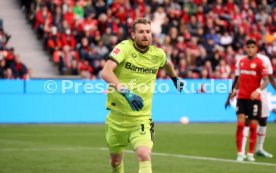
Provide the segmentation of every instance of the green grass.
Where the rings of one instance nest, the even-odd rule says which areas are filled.
[[[106,173],[111,172],[104,135],[104,125],[0,125],[0,173]],[[236,156],[235,141],[235,124],[191,124],[187,125],[171,124],[157,124],[156,128],[155,143],[153,153],[160,153],[207,157],[234,160]],[[274,166],[247,164],[227,161],[225,162],[221,161],[203,160],[196,158],[187,158],[172,156],[167,156],[153,155],[153,172],[156,173],[223,173],[276,173],[276,157],[271,159],[267,159],[260,157],[256,157],[258,163],[272,163]],[[276,156],[276,124],[269,124],[268,133],[265,148]],[[125,156],[125,173],[136,173],[138,168],[134,154],[128,152]]]

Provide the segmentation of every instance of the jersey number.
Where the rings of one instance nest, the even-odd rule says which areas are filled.
[[[257,116],[258,112],[258,106],[259,105],[255,104],[253,106],[253,116]]]

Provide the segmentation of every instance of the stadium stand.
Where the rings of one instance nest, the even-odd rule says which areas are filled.
[[[25,64],[21,62],[20,56],[14,53],[14,48],[8,46],[8,43],[11,37],[11,35],[10,35],[4,30],[3,21],[4,20],[0,19],[0,79],[28,79],[30,76],[28,69]]]
[[[25,9],[27,18],[32,24],[37,36],[43,40],[44,46],[49,53],[53,62],[57,65],[60,74],[80,75],[84,78],[94,79],[99,78],[99,74],[106,60],[109,51],[111,51],[114,45],[123,40],[128,38],[131,24],[135,18],[140,17],[150,18],[152,21],[152,29],[154,37],[153,43],[164,50],[167,54],[168,58],[172,60],[180,77],[196,79],[197,78],[212,78],[225,79],[233,77],[233,73],[236,60],[244,54],[245,42],[249,37],[257,40],[259,46],[259,50],[270,57],[274,68],[274,76],[276,76],[276,2],[272,0],[173,0],[115,0],[111,1],[97,0],[22,0],[22,5]],[[162,69],[157,76],[160,78],[168,78]]]

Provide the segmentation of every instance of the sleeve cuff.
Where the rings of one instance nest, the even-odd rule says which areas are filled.
[[[162,66],[159,67],[162,68],[166,65],[167,61],[167,58],[165,62]]]
[[[118,66],[119,63],[114,57],[110,56],[109,55],[108,59],[114,61]]]

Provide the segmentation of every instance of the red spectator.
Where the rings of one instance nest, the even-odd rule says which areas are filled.
[[[76,45],[76,41],[74,37],[71,33],[71,30],[70,29],[66,29],[65,31],[66,32],[62,34],[61,37],[62,46],[64,47],[65,46],[69,46],[72,51],[74,49]]]
[[[140,14],[144,14],[145,12],[145,5],[144,0],[134,0],[135,4],[137,9],[139,10]]]
[[[250,38],[257,41],[262,39],[262,35],[261,34],[258,30],[256,26],[257,25],[252,25],[251,27],[251,31],[248,33],[249,37]]]
[[[82,71],[89,71],[87,72],[91,73],[93,72],[93,68],[90,66],[88,61],[84,60],[82,61],[80,61],[79,66],[79,70]]]
[[[235,0],[227,0],[227,3],[225,7],[225,12],[230,12],[235,10],[235,5],[233,1]]]
[[[182,13],[181,20],[184,24],[188,23],[190,21],[190,17],[188,11],[189,13],[189,9],[186,7],[185,7]]]
[[[198,9],[197,14],[196,12],[196,17],[199,24],[203,26],[205,25],[205,15],[203,10],[203,6],[199,6]]]
[[[119,19],[122,23],[125,23],[127,18],[127,14],[125,9],[124,6],[120,6],[119,10],[115,13],[115,17]]]
[[[52,14],[48,10],[47,6],[43,6],[41,10],[39,10],[36,14],[34,28],[37,29],[39,29],[37,28],[41,26],[43,27],[46,21],[46,19],[48,19],[50,24],[52,21]]]
[[[98,21],[97,19],[93,19],[93,15],[88,16],[86,19],[85,19],[80,22],[79,21],[78,27],[78,31],[81,32],[85,30],[86,29],[88,29],[91,33],[93,36],[98,29]]]
[[[73,29],[74,29],[75,24],[75,20],[73,19],[75,19],[75,15],[73,11],[73,7],[71,6],[69,6],[68,11],[64,13],[64,16],[63,17],[66,22],[67,20],[67,22],[72,30]]]
[[[218,16],[222,16],[224,14],[225,10],[224,6],[223,8],[222,0],[216,0],[216,3],[214,7],[213,8],[213,12]]]
[[[119,10],[119,8],[124,4],[120,2],[122,1],[118,0],[113,0],[112,4],[111,5],[111,10],[112,14],[116,14]]]
[[[52,31],[53,32],[49,33],[47,43],[47,48],[50,52],[51,55],[52,53],[53,55],[54,51],[61,50],[62,46],[62,43],[60,37],[60,33],[57,32],[57,28],[56,27],[52,27]]]

